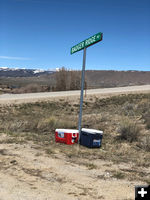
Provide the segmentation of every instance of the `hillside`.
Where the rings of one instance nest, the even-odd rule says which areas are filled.
[[[54,91],[58,91],[59,89],[57,86],[57,80],[58,82],[57,76],[59,72],[49,71],[45,71],[26,69],[18,69],[14,70],[10,69],[9,68],[5,69],[0,68],[0,85],[1,91],[6,92],[22,93],[31,92]],[[94,70],[87,70],[85,74],[85,79],[87,84],[87,88],[97,88],[118,87],[122,86],[141,85],[150,84],[150,71],[116,71]],[[72,80],[72,78],[76,77],[76,81],[78,82],[78,87],[73,89],[79,89],[80,85],[81,75],[81,71],[67,71],[66,69],[65,73],[66,89],[63,90],[68,90],[72,89],[70,85]]]
[[[110,71],[112,70],[108,71],[102,70],[104,71],[97,70],[89,71],[91,70],[87,71],[86,72],[86,78],[89,86],[93,88],[102,87],[116,87],[121,86],[138,85],[149,84],[150,82],[150,71]]]

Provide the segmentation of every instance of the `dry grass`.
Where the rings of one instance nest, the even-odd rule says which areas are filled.
[[[140,135],[141,128],[137,125],[137,123],[128,119],[124,119],[121,123],[119,128],[120,138],[122,140],[128,140],[126,141],[132,142],[137,141]]]
[[[125,174],[119,171],[115,171],[112,176],[113,177],[117,179],[124,179],[125,178]]]
[[[140,140],[138,144],[138,146],[146,151],[150,152],[150,135],[145,135],[147,136],[143,136]]]
[[[143,115],[144,121],[146,125],[147,128],[150,129],[150,111],[148,109],[147,112]]]
[[[80,158],[87,160],[87,166],[90,170],[98,166],[92,163],[94,159],[111,161],[114,163],[131,163],[135,166],[145,167],[149,166],[149,161],[150,157],[149,154],[150,148],[149,143],[150,133],[145,123],[145,119],[146,113],[150,112],[149,102],[150,98],[150,94],[136,94],[132,95],[122,95],[104,99],[92,98],[84,100],[83,111],[83,127],[93,128],[103,130],[104,134],[102,144],[102,148],[98,149],[88,149],[81,146],[80,147],[79,151],[77,151],[77,145],[69,146],[57,143],[55,143],[54,132],[55,128],[78,128],[78,115],[79,107],[78,103],[63,101],[60,98],[60,102],[49,102],[33,103],[0,107],[0,132],[9,134],[11,136],[8,142],[13,143],[24,143],[31,140],[40,145],[49,156],[55,154],[55,152],[62,152],[70,160],[75,163],[79,163]],[[115,176],[121,178],[122,174],[116,173]],[[120,128],[120,134],[117,133]],[[124,118],[127,120],[122,122]]]

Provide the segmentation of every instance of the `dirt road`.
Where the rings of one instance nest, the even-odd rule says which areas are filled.
[[[21,94],[4,94],[0,95],[0,104],[13,103],[32,102],[34,102],[40,100],[47,100],[52,98],[56,98],[69,97],[79,97],[80,93],[79,89],[75,91],[70,91],[52,92],[35,93]],[[104,97],[112,95],[121,94],[135,93],[139,93],[150,92],[150,85],[143,85],[141,86],[135,86],[121,87],[109,88],[97,89],[93,89],[87,90],[87,94],[88,96],[93,95]]]

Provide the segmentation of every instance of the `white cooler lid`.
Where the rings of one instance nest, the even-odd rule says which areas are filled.
[[[79,131],[74,129],[56,129],[55,132],[59,132],[70,133],[79,133]]]
[[[93,134],[100,133],[98,134],[103,134],[103,131],[98,130],[94,129],[92,129],[82,128],[81,130],[85,132],[87,132]]]

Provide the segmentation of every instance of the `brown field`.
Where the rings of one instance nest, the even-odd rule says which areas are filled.
[[[89,149],[82,146],[75,145],[69,146],[59,143],[55,143],[54,132],[56,128],[77,128],[79,107],[79,97],[72,99],[59,97],[56,102],[54,99],[38,102],[19,104],[0,104],[0,189],[0,199],[3,200],[60,200],[68,199],[83,200],[101,199],[108,200],[130,200],[134,199],[134,186],[142,184],[150,184],[150,93],[141,94],[123,94],[102,98],[93,95],[85,97],[83,107],[83,127],[99,129],[104,131],[102,147],[98,149]]]

